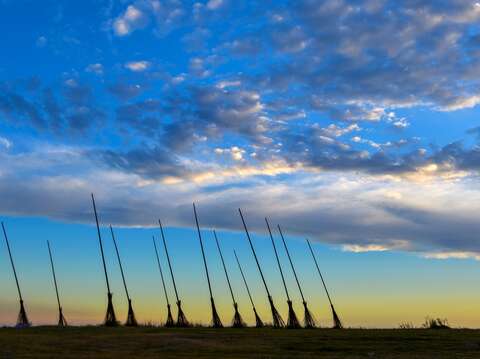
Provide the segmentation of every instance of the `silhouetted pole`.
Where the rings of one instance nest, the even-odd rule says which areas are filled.
[[[59,327],[63,327],[67,326],[67,322],[64,316],[62,311],[62,307],[60,301],[58,288],[57,283],[55,270],[49,241],[47,239],[47,244],[49,255],[52,273],[54,284],[56,295],[58,306],[59,314],[58,325]]]
[[[31,324],[28,319],[24,305],[23,299],[20,288],[19,282],[16,271],[7,235],[5,227],[3,222],[1,222],[3,232],[8,251],[11,264],[13,271],[16,284],[19,297],[20,306],[20,310],[17,319],[16,328],[22,328],[29,327]]]
[[[204,265],[210,296],[211,307],[212,313],[212,326],[215,328],[219,328],[223,327],[222,323],[217,313],[212,292],[209,274],[205,255],[204,251],[203,242],[199,225],[198,220],[195,204],[193,202],[193,207],[196,225],[197,227],[198,236],[200,243],[201,249]]]
[[[162,239],[165,251],[170,272],[172,281],[174,287],[174,291],[176,296],[176,302],[178,310],[177,321],[176,326],[179,327],[189,327],[190,325],[181,307],[181,301],[179,298],[178,294],[175,280],[170,259],[170,258],[166,244],[166,240],[164,234],[163,227],[161,222],[160,219],[158,221],[159,223]]]
[[[269,303],[272,314],[273,326],[275,328],[280,328],[286,326],[283,320],[274,305],[272,297],[270,294],[269,290],[260,265],[255,251],[252,242],[242,213],[240,207],[238,210],[245,230],[248,241],[254,257],[263,282],[265,288],[267,293]]]
[[[167,318],[165,323],[165,327],[173,327],[174,325],[173,317],[171,312],[171,308],[169,300],[165,283],[163,273],[160,262],[157,248],[155,238],[156,237],[152,236],[153,243],[155,251],[158,266],[161,278],[163,288],[166,301],[167,305]]]
[[[93,206],[95,217],[100,248],[102,260],[105,276],[107,288],[107,297],[108,301],[106,314],[104,322],[104,326],[117,326],[118,324],[115,314],[112,299],[112,294],[110,291],[109,281],[104,254],[103,247],[100,230],[98,218],[95,201],[93,193],[91,195]]]
[[[121,273],[123,283],[126,295],[128,302],[128,310],[127,319],[125,323],[125,326],[138,326],[138,324],[134,313],[131,299],[128,290],[125,277],[121,260],[118,248],[114,234],[112,226],[110,224],[110,229],[112,238],[114,245]]]
[[[233,304],[234,308],[234,316],[232,322],[232,327],[239,328],[245,327],[246,326],[239,312],[238,307],[229,278],[228,273],[224,259],[221,250],[217,236],[216,232],[214,229],[213,232],[215,239],[217,247],[222,263],[226,278],[232,299]]]
[[[338,329],[339,329],[343,328],[342,324],[335,310],[331,299],[326,285],[321,272],[320,270],[315,256],[309,240],[307,238],[306,240],[316,266],[318,272],[322,282],[324,288],[331,307],[334,325],[333,328]]]
[[[280,225],[277,225],[281,238],[291,266],[297,285],[302,298],[302,302],[304,307],[304,324],[306,328],[314,328],[315,326],[315,321],[313,316],[310,312],[307,305],[300,283],[300,282],[297,276],[296,271],[287,246]]]
[[[287,298],[288,312],[287,328],[296,329],[301,327],[295,312],[293,308],[293,305],[289,295],[288,289],[286,284],[278,254],[273,236],[270,227],[267,217],[265,220],[273,247],[278,267],[281,275],[282,281]]]
[[[250,300],[254,312],[256,323],[256,328],[260,328],[264,326],[263,322],[259,316],[252,298],[248,285],[241,266],[237,255],[235,250],[234,249],[234,254],[244,283]]]

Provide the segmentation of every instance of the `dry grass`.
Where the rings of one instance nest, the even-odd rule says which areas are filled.
[[[217,329],[201,328],[173,329],[140,327],[134,328],[71,327],[63,329],[51,327],[37,327],[28,329],[18,330],[12,328],[0,330],[0,358],[175,358],[358,358],[478,358],[480,354],[480,331],[472,330],[449,330],[443,331],[419,329],[368,330],[360,329],[333,330],[329,329],[298,330],[254,329]]]

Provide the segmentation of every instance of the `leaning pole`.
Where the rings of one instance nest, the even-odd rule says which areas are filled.
[[[264,327],[264,324],[258,314],[248,285],[244,274],[239,260],[235,250],[234,249],[234,253],[243,281],[245,286],[250,300],[255,317],[256,323],[256,328],[260,328]]]
[[[277,225],[282,241],[290,263],[291,267],[293,273],[301,296],[304,309],[304,324],[305,328],[315,328],[315,320],[308,308],[299,279],[298,279],[296,271],[287,246],[280,225]]]
[[[228,274],[228,272],[226,266],[221,249],[219,243],[215,229],[213,232],[217,247],[221,260],[228,285],[232,300],[234,309],[234,316],[232,322],[232,327],[237,328],[241,328],[246,326],[246,325],[241,316],[238,309],[238,305],[236,300],[234,294]]]
[[[265,279],[259,262],[254,248],[242,213],[240,207],[238,210],[245,230],[247,238],[255,260],[265,288],[270,306],[271,311],[272,315],[273,327],[276,328],[281,328],[285,326],[285,324],[282,318],[275,307],[272,297],[269,290]]]
[[[172,281],[176,298],[176,302],[178,311],[177,318],[176,327],[189,327],[190,325],[182,309],[181,305],[181,301],[179,297],[173,272],[169,254],[166,243],[166,241],[161,220],[160,222],[160,218],[158,221],[160,228],[163,243],[171,276]]]
[[[164,326],[167,327],[172,327],[174,326],[174,322],[173,317],[171,311],[171,307],[167,291],[162,269],[156,244],[155,238],[153,235],[152,238],[157,262],[161,278],[161,280],[165,297],[167,305],[167,318]]]
[[[47,239],[47,244],[49,255],[52,273],[53,280],[55,289],[58,307],[59,313],[58,326],[61,327],[65,327],[68,325],[66,320],[63,314],[62,308],[60,300],[58,287],[57,283],[55,270],[50,244],[48,240]]]
[[[20,288],[19,282],[16,271],[8,239],[5,227],[3,221],[1,224],[5,240],[7,247],[12,268],[16,284],[19,297],[20,306],[20,310],[17,319],[16,328],[24,328],[32,326],[28,319],[24,305],[23,299]]]
[[[198,220],[195,204],[193,202],[193,207],[195,219],[201,250],[207,281],[210,295],[211,308],[212,312],[212,327],[219,328],[224,327],[217,312],[213,296],[212,291],[209,273],[204,250],[202,236],[201,238],[201,233]]]
[[[116,253],[118,262],[120,269],[123,283],[128,303],[128,312],[126,322],[125,321],[125,326],[129,326],[134,327],[138,326],[138,325],[133,309],[131,297],[130,297],[127,285],[121,260],[120,255],[114,234],[112,226],[110,226],[110,230]]]
[[[331,308],[334,326],[332,327],[335,329],[339,329],[343,328],[343,326],[336,312],[331,299],[327,288],[322,274],[319,267],[315,256],[309,240],[307,238],[306,241],[310,250],[311,254],[320,277],[327,296]]]
[[[107,290],[107,298],[108,302],[107,309],[104,321],[104,325],[113,327],[118,325],[118,321],[117,321],[113,305],[112,298],[113,293],[111,293],[106,265],[101,236],[98,218],[95,201],[93,193],[91,195],[93,206],[95,218],[97,229],[98,238],[100,247],[101,255],[106,282]]]
[[[301,327],[296,314],[293,308],[293,306],[288,290],[286,283],[281,265],[278,254],[273,236],[270,227],[267,217],[265,220],[271,241],[274,250],[275,256],[281,277],[283,285],[287,299],[288,311],[287,328],[292,329],[297,329]]]

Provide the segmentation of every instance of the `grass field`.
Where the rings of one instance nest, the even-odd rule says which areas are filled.
[[[187,329],[141,328],[128,328],[74,327],[63,329],[52,327],[37,327],[24,330],[9,328],[0,329],[0,358],[191,358],[382,358],[480,358],[480,330],[369,330],[357,329],[335,330],[325,329],[307,330],[243,329],[225,329],[193,328]]]

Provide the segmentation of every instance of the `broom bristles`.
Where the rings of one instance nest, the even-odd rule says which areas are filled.
[[[242,328],[246,326],[246,325],[241,316],[238,310],[238,305],[239,304],[235,303],[234,304],[235,313],[232,322],[232,327],[235,328]]]
[[[281,328],[285,327],[285,323],[280,315],[274,305],[273,300],[271,296],[268,297],[272,314],[273,326],[275,328]]]
[[[178,311],[176,327],[190,327],[190,324],[187,319],[181,307],[181,302],[179,299],[177,302]]]
[[[129,299],[129,305],[127,319],[125,325],[126,326],[138,326],[137,320],[136,320],[132,305],[131,303],[131,299]]]
[[[253,307],[253,309],[255,316],[256,324],[256,328],[260,328],[264,327],[264,324],[257,312],[255,307]]]
[[[172,316],[170,304],[167,304],[167,318],[164,326],[167,327],[173,327],[174,325],[174,323],[173,316]]]
[[[296,329],[301,328],[299,321],[295,312],[293,308],[292,302],[293,301],[289,300],[287,302],[289,310],[288,311],[288,317],[287,324],[287,328],[292,329]]]
[[[64,327],[68,326],[67,322],[63,314],[62,309],[63,308],[59,307],[59,315],[58,326],[60,327]]]
[[[306,301],[303,302],[304,308],[304,324],[305,328],[311,329],[316,327],[315,319],[309,310]]]
[[[211,324],[213,328],[222,328],[223,326],[223,325],[219,316],[216,309],[213,297],[211,297],[211,301],[212,317],[212,322]]]
[[[333,320],[334,324],[333,328],[336,329],[342,329],[343,327],[343,326],[333,306],[334,305],[331,305]]]
[[[118,324],[115,313],[112,301],[112,293],[108,293],[108,301],[107,310],[104,322],[105,327],[106,326],[117,326]]]
[[[28,319],[25,308],[24,307],[23,300],[20,300],[20,310],[17,319],[16,327],[19,328],[26,328],[31,326],[31,324]]]

